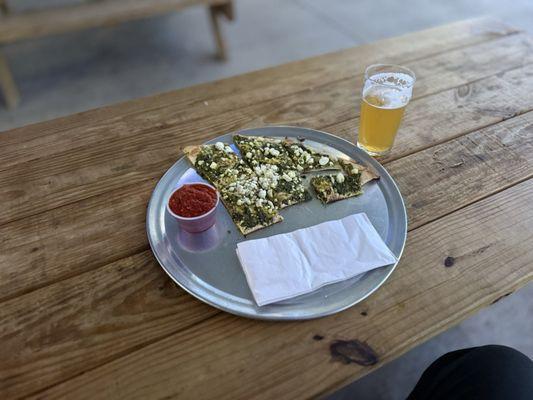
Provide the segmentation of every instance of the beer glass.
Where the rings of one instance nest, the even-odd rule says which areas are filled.
[[[368,67],[365,72],[365,81],[362,93],[360,123],[357,145],[371,155],[375,156],[384,155],[391,149],[406,106],[412,95],[412,89],[415,82],[415,74],[407,68],[398,65],[376,64]]]

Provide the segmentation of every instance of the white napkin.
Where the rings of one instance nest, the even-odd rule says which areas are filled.
[[[314,226],[261,239],[240,242],[237,246],[237,254],[256,302],[260,306],[280,301],[313,291],[325,285],[345,280],[375,268],[395,263],[397,259],[381,238],[365,214],[361,213],[349,216],[339,220],[325,222]]]

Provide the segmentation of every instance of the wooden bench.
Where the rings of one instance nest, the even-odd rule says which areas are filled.
[[[225,45],[220,30],[219,19],[221,15],[232,21],[233,13],[232,0],[94,0],[85,4],[66,6],[17,14],[10,12],[8,0],[0,0],[0,45],[10,44],[18,41],[91,28],[111,26],[124,22],[156,16],[180,10],[189,6],[200,5],[208,6],[210,11],[210,19],[216,43],[218,58],[226,59]],[[9,109],[16,106],[21,98],[5,57],[0,52],[0,86]]]

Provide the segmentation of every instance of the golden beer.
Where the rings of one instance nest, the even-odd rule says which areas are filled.
[[[362,95],[359,135],[357,145],[372,155],[383,155],[391,149],[403,115],[405,107],[410,99],[414,82],[414,74],[409,70],[397,66],[377,65],[368,68],[365,84]]]

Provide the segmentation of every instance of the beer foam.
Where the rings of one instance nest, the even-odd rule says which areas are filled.
[[[411,97],[414,80],[410,75],[394,72],[396,73],[381,73],[373,75],[366,80],[363,92],[363,99],[368,103],[376,107],[390,109],[399,108],[405,106],[409,101]]]
[[[414,80],[410,75],[402,73],[396,72],[393,73],[390,72],[386,73],[381,73],[375,74],[369,77],[369,80],[376,84],[381,85],[393,86],[402,89],[408,88],[412,88]]]

